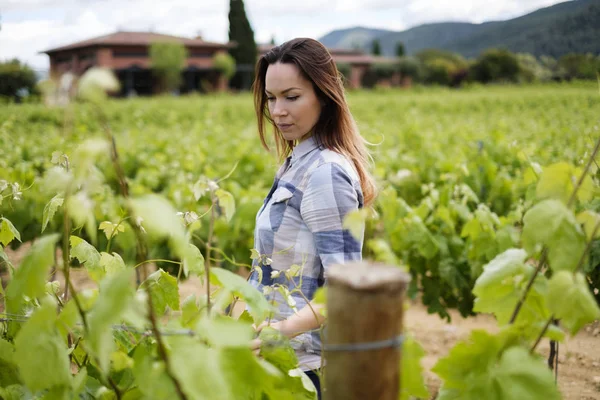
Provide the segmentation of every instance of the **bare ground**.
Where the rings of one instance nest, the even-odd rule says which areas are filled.
[[[489,315],[479,315],[475,317],[463,318],[456,312],[451,312],[452,322],[448,323],[435,315],[428,314],[425,307],[419,303],[413,303],[406,313],[405,320],[405,328],[413,334],[423,347],[426,353],[422,363],[426,371],[427,384],[434,400],[440,384],[439,378],[430,371],[440,357],[444,357],[457,341],[467,338],[473,329],[482,329],[492,332],[497,329],[494,318]],[[595,323],[587,326],[575,337],[560,344],[558,384],[565,400],[600,400],[600,320]],[[205,292],[199,280],[193,278],[179,284],[181,300],[192,294],[203,296]],[[77,290],[95,287],[95,283],[90,279],[84,269],[72,269],[72,281]],[[30,245],[25,243],[16,251],[7,250],[8,257],[15,266],[19,264]],[[540,353],[547,357],[549,350],[548,340],[545,340],[539,347]],[[64,288],[64,278],[61,273],[57,273],[56,278]],[[1,274],[2,282],[6,286],[7,274]],[[56,257],[60,260],[60,249]]]

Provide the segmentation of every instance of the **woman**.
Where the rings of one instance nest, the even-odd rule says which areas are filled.
[[[300,366],[312,380],[320,393],[318,370],[321,365],[321,343],[319,330],[324,318],[312,300],[317,289],[325,284],[328,269],[331,265],[361,259],[363,238],[354,238],[342,225],[347,213],[371,204],[376,196],[375,184],[367,169],[368,153],[347,105],[342,79],[330,54],[322,44],[312,39],[298,38],[275,47],[258,60],[253,91],[260,138],[267,151],[265,120],[272,126],[277,150],[283,164],[277,173],[272,187],[256,217],[255,248],[261,255],[254,262],[250,282],[265,293],[276,305],[278,310],[272,318],[258,327],[258,331],[268,324],[290,338],[298,357]],[[293,293],[286,299],[280,292],[269,289],[274,285],[284,286],[289,292],[299,287],[302,293]],[[301,273],[289,274],[291,267]]]

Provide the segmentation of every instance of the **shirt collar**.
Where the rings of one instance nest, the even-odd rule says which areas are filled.
[[[310,137],[306,139],[294,147],[291,156],[291,162],[293,163],[300,159],[303,156],[318,147],[318,145],[314,136],[310,136]]]

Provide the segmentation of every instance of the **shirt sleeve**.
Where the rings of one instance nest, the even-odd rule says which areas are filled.
[[[344,217],[350,212],[362,207],[360,189],[355,187],[349,174],[339,165],[335,163],[326,163],[314,169],[309,178],[303,196],[301,204],[301,215],[309,230],[313,233],[317,254],[323,264],[326,280],[328,268],[332,265],[345,263],[347,261],[361,260],[364,235],[364,226],[359,239],[353,237],[349,231],[343,228]]]

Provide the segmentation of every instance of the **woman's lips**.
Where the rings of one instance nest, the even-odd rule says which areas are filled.
[[[294,124],[277,124],[278,128],[282,131],[286,131],[290,129],[293,125]]]

